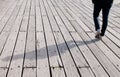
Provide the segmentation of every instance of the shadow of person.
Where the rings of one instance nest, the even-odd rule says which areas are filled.
[[[67,51],[68,53],[68,48],[71,49],[77,46],[87,45],[88,44],[93,43],[97,41],[100,41],[96,39],[93,39],[89,41],[69,41],[61,43],[56,46],[57,45],[53,45],[41,48],[41,49],[34,51],[30,51],[25,53],[25,55],[29,56],[24,59],[27,59],[32,60],[36,59],[35,57],[36,55],[36,51],[37,53],[37,59],[43,59],[48,57],[47,54],[48,52],[49,56],[49,57],[58,56],[58,53],[56,52],[60,52],[62,54],[66,53]],[[22,54],[15,54],[13,55],[14,57],[12,60],[22,59],[24,55],[24,53]],[[8,56],[6,57],[1,60],[6,61],[10,60],[11,56]],[[46,49],[47,47],[47,51],[46,53]],[[63,49],[62,50],[62,51],[59,50]],[[67,45],[66,47],[64,46]]]

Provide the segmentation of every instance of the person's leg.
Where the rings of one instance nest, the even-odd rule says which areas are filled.
[[[103,23],[101,31],[101,36],[104,36],[108,23],[108,17],[111,6],[112,5],[107,5],[102,8],[103,19]]]
[[[99,14],[101,10],[101,6],[97,4],[94,4],[94,6],[93,16],[94,20],[95,28],[96,31],[95,38],[101,39],[100,34],[100,30],[99,19],[98,21]]]
[[[93,18],[94,19],[95,29],[96,31],[100,29],[99,20],[98,21],[99,14],[101,10],[101,7],[99,5],[95,4],[94,5]]]

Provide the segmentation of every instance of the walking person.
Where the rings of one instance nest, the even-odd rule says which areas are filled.
[[[95,38],[101,39],[101,37],[105,35],[105,33],[108,23],[108,17],[110,9],[113,3],[113,0],[92,0],[92,2],[94,5],[93,17],[95,26],[96,34],[95,33]],[[102,29],[100,29],[100,28],[99,19],[98,21],[99,14],[102,9]]]

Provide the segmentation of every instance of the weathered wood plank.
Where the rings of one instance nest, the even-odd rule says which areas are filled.
[[[88,25],[89,28],[94,31],[94,26],[91,25],[93,25],[92,22],[90,19],[89,20],[86,20],[86,19],[82,18],[81,19],[86,25]],[[115,40],[113,42],[115,42],[115,43],[118,44],[118,43],[116,43],[117,42],[120,41],[112,35],[109,33],[110,36],[108,36],[109,38],[111,36],[115,38],[116,39],[116,41]],[[115,50],[115,51],[118,51],[118,50]],[[81,13],[82,15],[83,13]],[[84,15],[85,17],[86,15]],[[113,40],[112,38],[111,40]],[[87,17],[86,18],[88,19]],[[88,21],[90,21],[88,22]],[[114,49],[114,48],[112,47]],[[81,11],[82,12],[82,11]],[[90,23],[89,22],[90,22]],[[110,31],[111,32],[111,31]],[[106,34],[107,34],[107,33]],[[108,40],[109,40],[109,39]],[[118,45],[119,46],[119,45]]]
[[[66,77],[64,72],[63,68],[54,68],[50,69],[52,70],[52,77]]]
[[[107,73],[105,71],[99,62],[96,58],[93,53],[92,54],[90,49],[89,49],[84,41],[85,41],[91,44],[93,42],[89,40],[85,40],[85,38],[83,39],[77,34],[75,35],[73,35],[73,37],[76,43],[85,57],[85,58],[89,64],[91,68],[95,75],[95,76],[99,77],[103,77],[101,76],[105,77],[103,76],[108,77]],[[78,23],[75,21],[70,22],[72,23],[74,27],[78,30],[81,30],[81,28],[80,28]],[[83,31],[80,31],[79,34],[81,35],[82,34],[83,36]],[[79,42],[80,41],[82,42]]]
[[[26,49],[25,56],[25,60],[24,67],[36,67],[36,51],[35,38],[35,25],[36,27],[35,22],[35,2],[36,1],[32,0],[31,5],[30,15],[28,29],[27,38]]]
[[[6,77],[7,72],[8,68],[0,68],[0,77]]]
[[[37,13],[36,11],[37,15],[39,13],[40,17],[41,15],[41,19],[39,18],[35,21],[39,22],[40,19],[42,22],[42,23],[38,23],[42,25],[36,25],[36,28],[40,28],[38,29],[37,30],[36,36],[37,40],[37,44],[36,42],[37,46],[37,76],[50,77],[51,73],[50,74],[50,69],[48,57],[47,48],[46,50],[47,46],[46,48],[45,34],[43,23],[43,15],[44,17],[46,14],[45,10],[42,0],[38,0],[40,12],[39,12]],[[43,29],[40,29],[41,28]]]
[[[105,42],[108,47],[114,51],[114,53],[116,53],[118,57],[119,55],[119,48],[115,46],[115,44],[111,42],[113,41],[109,41],[111,40],[105,37],[103,41]],[[94,27],[90,20],[88,20],[90,21],[86,20],[86,17],[85,19],[83,15],[82,18],[80,14],[81,21],[82,20],[87,26],[88,24],[88,26],[94,33]],[[113,34],[112,36],[114,37]],[[81,14],[82,14],[82,13],[81,12]],[[76,13],[76,15],[77,15],[77,14]],[[107,33],[106,32],[106,34],[107,34]],[[115,39],[116,39],[116,38],[115,37]],[[117,38],[117,40],[118,40],[118,39]]]
[[[10,31],[12,28],[14,24],[14,20],[15,21],[17,17],[21,7],[23,3],[23,1],[22,0],[18,1],[16,5],[13,7],[10,8],[13,9],[15,10],[13,11],[11,16],[9,20],[10,21],[6,23],[8,24],[4,27],[3,31],[6,32],[10,32]],[[14,8],[15,8],[16,9],[14,9]],[[12,10],[11,9],[11,11],[12,11]],[[6,16],[7,16],[7,15],[6,14]],[[5,19],[6,19],[6,18],[5,17]]]
[[[46,37],[46,41],[48,53],[50,61],[50,66],[53,67],[57,67],[62,66],[62,64],[60,60],[59,54],[57,49],[54,37],[52,32],[50,23],[47,17],[44,16],[43,20],[44,24],[45,33]],[[48,10],[49,8],[45,1],[45,0],[44,1],[44,2],[46,9],[47,14],[51,15],[49,14],[51,13],[50,10]],[[46,23],[46,24],[45,25],[45,23]],[[46,29],[46,27],[47,27],[47,28]]]
[[[106,36],[111,40],[113,41],[111,42],[114,42],[119,48],[120,46],[120,42],[119,44],[120,40],[118,39],[113,35],[108,32],[106,32]]]
[[[15,50],[14,49],[14,54],[12,60],[11,59],[11,64],[9,68],[9,70],[7,76],[8,77],[17,77],[15,76],[20,77],[21,77],[23,68],[23,64],[24,54],[25,46],[26,40],[25,42],[26,37],[26,33],[24,32],[20,32],[18,38]]]
[[[93,73],[90,68],[79,68],[80,73],[81,71],[81,76],[84,77],[95,77]]]
[[[46,39],[50,39],[45,41],[47,41],[48,48],[47,46],[48,50],[48,52],[49,56],[51,69],[52,77],[65,77],[65,72],[64,72],[62,63],[60,57],[59,53],[57,49],[56,44],[54,40],[55,40],[53,34],[60,31],[59,30],[59,29],[56,23],[54,17],[53,19],[52,11],[48,10],[50,9],[48,5],[46,3],[48,2],[44,2],[45,4],[47,13],[49,18],[50,24],[46,25],[46,27],[49,26],[49,29],[50,29],[50,25],[52,30],[47,30],[45,27],[45,29]],[[58,14],[56,12],[56,15],[55,16]],[[55,10],[53,11],[57,12]],[[46,23],[48,23],[47,21]]]
[[[67,6],[65,7],[69,12],[71,15],[73,15],[73,17],[81,26],[85,31],[90,32],[91,31],[81,20],[80,18],[79,20],[79,16],[77,16],[72,12],[71,11],[70,13],[71,9],[75,9],[76,8],[72,8],[75,6],[70,7],[70,9],[69,9],[68,5],[69,6],[68,2],[64,2]]]
[[[11,32],[9,36],[5,46],[4,47],[3,51],[0,57],[0,66],[3,67],[9,67],[9,65],[12,55],[16,42],[17,38],[17,35],[19,30],[19,26],[21,22],[21,18],[23,18],[18,16],[16,20],[14,25],[13,26],[11,30]],[[18,4],[22,5],[22,1],[22,0],[21,1],[21,3]],[[6,59],[7,56],[11,56],[10,57]],[[19,6],[19,8],[20,8],[20,7]],[[21,12],[22,12],[22,11],[21,10]]]
[[[120,34],[119,9],[120,11],[119,5],[113,5],[110,12],[109,21],[108,27],[105,36],[100,40],[94,39],[95,32],[92,14],[93,14],[93,8],[92,1],[88,0],[32,0],[0,0],[0,73],[0,77],[40,77],[38,76],[47,77],[110,77],[119,77],[120,75],[120,43],[119,45],[120,39]],[[102,15],[100,12],[100,24],[102,24]]]
[[[53,9],[53,6],[51,2],[47,0],[48,1],[48,5],[46,9],[49,11],[47,11],[48,13],[47,12],[49,19],[51,26],[51,27],[53,30],[53,32],[55,32],[59,31],[59,29],[57,25],[56,21],[54,17],[58,15],[55,9],[54,7]],[[47,3],[46,1],[45,3]]]
[[[58,49],[59,49],[63,63],[63,65],[64,65],[65,69],[67,71],[66,73],[67,75],[72,77],[73,76],[79,77],[79,73],[77,71],[76,67],[71,56],[70,55],[69,49],[67,49],[67,45],[66,45],[66,42],[69,42],[70,40],[66,40],[66,42],[64,41],[64,39],[63,39],[62,35],[58,31],[57,36],[55,35],[56,38],[57,39]],[[66,31],[65,25],[63,24],[62,20],[60,19],[60,17],[57,16],[55,17],[58,24],[61,30],[62,34],[68,35],[66,34],[68,32]],[[74,73],[72,72],[70,73],[70,70],[74,70]],[[61,47],[63,47],[62,49]],[[68,59],[70,60],[68,61]],[[65,56],[67,56],[65,57]],[[55,33],[56,34],[56,33]],[[60,45],[59,45],[60,44]],[[69,69],[68,69],[69,68]]]
[[[120,64],[120,59],[113,53],[114,52],[110,50],[102,41],[97,41],[99,42],[95,42],[96,44],[103,52],[109,59],[113,64],[117,69],[118,67],[118,70],[120,70],[120,66],[119,68]],[[88,33],[88,35],[92,38],[94,38],[94,34],[92,33]]]
[[[22,77],[36,77],[36,68],[24,68],[23,75]]]
[[[88,34],[82,33],[83,34],[79,33],[81,37],[85,40],[85,42],[92,51],[92,52],[98,60],[106,70],[109,74],[111,76],[117,76],[115,77],[119,76],[119,72],[112,64],[109,60],[101,51],[101,49],[100,49],[93,43],[89,43],[90,38],[86,35]],[[80,29],[76,28],[77,30],[83,30],[79,28]],[[114,70],[114,74],[112,71],[110,70]],[[93,42],[92,39],[91,42]],[[79,32],[80,31],[78,31],[78,32]],[[96,52],[95,53],[95,51],[96,51]]]
[[[13,6],[15,2],[13,1],[15,0],[8,1],[10,0],[6,1],[8,0],[0,2],[0,6],[1,4],[0,9],[0,20],[5,16],[8,11],[12,6],[12,4]],[[6,7],[6,5],[7,5],[7,6]]]
[[[120,34],[120,29],[116,27],[114,28],[112,28]]]
[[[15,16],[17,12],[16,8],[17,10],[16,5],[19,1],[17,2],[18,1],[14,2],[14,3],[8,11],[5,16],[1,19],[0,24],[0,33],[3,31],[4,27],[8,25],[9,22],[9,25],[13,24],[11,21],[16,17],[13,17],[14,14]]]
[[[2,51],[6,42],[7,36],[8,38],[8,33],[6,32],[2,32],[0,35],[0,56],[2,53]]]
[[[67,27],[63,26],[59,28],[61,28],[62,31],[63,29],[65,30],[63,31],[62,32],[63,35],[66,41],[66,45],[67,44],[72,55],[75,61],[79,68],[79,65],[81,67],[85,65],[86,67],[87,65],[84,59],[83,58],[83,57],[77,48],[72,38],[69,33],[69,31],[70,30],[66,29],[65,28]],[[59,23],[57,23],[63,25],[61,21],[60,23],[61,20],[59,18]],[[70,32],[70,33],[74,32],[72,33],[77,33],[75,31],[71,31],[73,32]],[[78,60],[80,60],[81,59],[80,63]],[[55,18],[58,19],[58,17]],[[64,32],[65,31],[65,34]],[[72,52],[73,51],[75,52]],[[78,55],[79,55],[79,56],[78,57]],[[83,64],[82,65],[82,63],[83,63]]]
[[[41,12],[41,6],[39,2],[41,1],[37,0],[36,1],[36,32],[43,32],[43,24]]]
[[[50,77],[50,72],[49,68],[50,68],[48,63],[48,59],[46,47],[45,41],[44,37],[45,39],[44,32],[37,32],[37,76]]]
[[[7,77],[17,77],[15,76],[20,77],[21,77],[23,68],[23,66],[24,54],[26,42],[26,32],[19,32],[19,33],[16,45],[14,52],[13,57],[11,61],[11,63],[8,73]],[[28,0],[27,0],[24,2],[23,8],[24,7],[23,9],[29,5],[30,1],[30,0],[29,1]],[[27,2],[28,1],[28,4],[27,3]],[[23,26],[22,24],[21,26]],[[29,7],[30,6],[28,6],[28,7]],[[26,9],[25,10],[26,12]],[[22,19],[22,21],[23,21],[23,20]]]
[[[33,3],[29,0],[28,4],[26,6],[25,12],[24,13],[22,22],[20,30],[20,32],[27,32],[29,24],[30,13],[31,3]]]
[[[65,70],[67,76],[71,77],[76,76],[74,77],[79,77],[79,75],[74,63],[71,57],[68,49],[66,45],[64,40],[63,39],[62,35],[59,33],[55,33],[55,38],[57,39],[57,43],[58,47],[62,60]]]
[[[62,3],[61,5],[61,1],[58,5],[56,1],[55,3],[60,7],[58,8],[62,11],[59,11],[60,13],[61,18],[63,22],[69,30],[70,31],[76,31],[74,29],[67,18],[65,17],[68,16],[69,16],[69,19],[72,20],[74,20],[70,18],[72,17],[67,13],[66,14],[66,9],[64,9]],[[64,5],[64,7],[65,7],[65,6]],[[64,14],[65,14],[65,15],[64,16]]]

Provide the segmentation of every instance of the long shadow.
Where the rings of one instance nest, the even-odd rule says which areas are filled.
[[[76,46],[74,41],[68,41],[65,43],[64,41],[63,43],[57,45],[59,47],[59,49],[62,49],[62,51],[59,52],[63,54],[65,53],[68,52],[67,50],[68,50],[66,47],[63,46],[67,43],[68,46],[69,46],[69,49],[71,49],[74,48]],[[44,59],[44,58],[47,58],[47,56],[46,56],[46,47],[44,47],[38,50],[37,50],[37,59]],[[48,53],[50,53],[49,57],[57,56],[58,54],[56,53],[57,52],[55,48],[56,48],[56,45],[47,46],[47,48],[49,48],[49,50]],[[76,43],[78,46],[86,45],[86,44],[94,43],[94,42],[100,41],[98,39],[93,39],[89,41],[84,41],[85,43],[83,43],[83,41],[76,41]],[[27,54],[28,57],[25,58],[25,59],[34,60],[35,59],[35,57],[33,57],[33,54],[35,53],[35,51],[26,52],[25,54]],[[17,55],[14,55],[14,57],[13,60],[22,59],[24,54],[17,54]],[[11,56],[8,56],[2,59],[3,61],[7,61],[10,60]],[[35,56],[35,55],[34,55]]]

